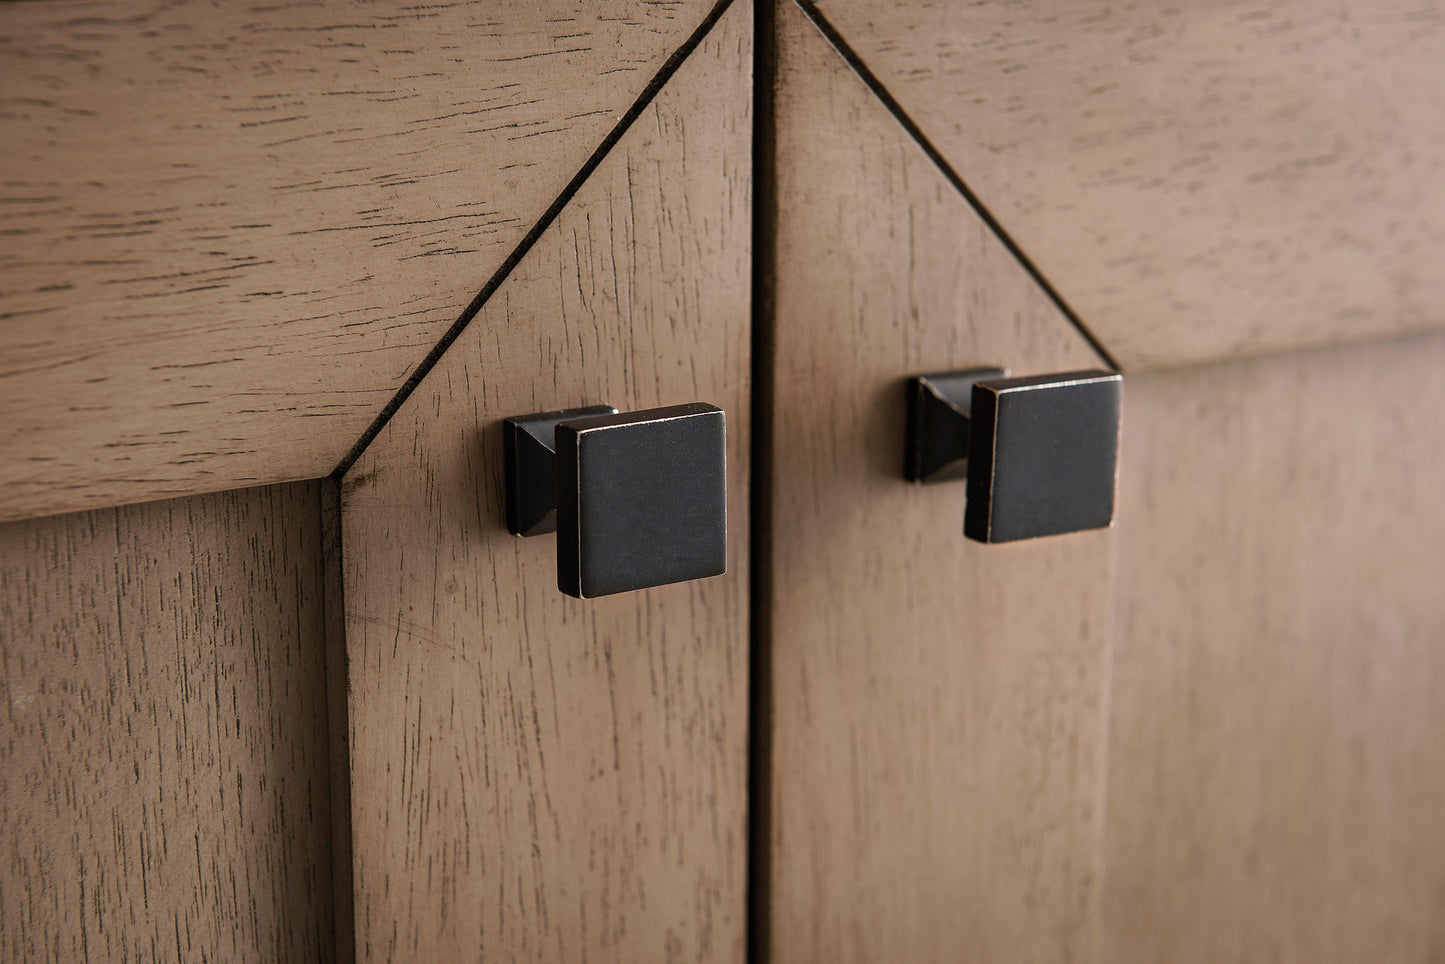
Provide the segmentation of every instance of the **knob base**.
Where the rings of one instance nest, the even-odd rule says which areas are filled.
[[[983,367],[953,372],[916,376],[907,381],[907,422],[904,478],[917,483],[930,483],[965,478],[967,474],[972,390],[976,382],[1006,378],[1009,372],[1002,368]]]
[[[617,414],[617,409],[607,405],[595,405],[504,419],[503,426],[506,501],[505,514],[508,530],[516,536],[536,536],[556,531],[556,495],[557,473],[555,449],[555,427],[561,422],[571,419]]]

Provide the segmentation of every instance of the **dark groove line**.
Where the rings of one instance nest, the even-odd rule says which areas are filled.
[[[689,55],[697,48],[730,5],[733,0],[719,0],[684,43],[673,52],[639,96],[487,282],[385,406],[331,473],[331,477],[341,479],[424,379],[521,260],[525,257],[610,151],[649,106],[657,94],[669,81]]]
[[[883,104],[968,203],[993,233],[1099,356],[1116,372],[1124,371],[1117,359],[1089,329],[1074,310],[974,192],[918,125],[853,49],[810,0],[795,0],[802,11]]]
[[[321,479],[319,525],[322,538],[322,563],[321,596],[324,630],[325,698],[327,733],[329,808],[332,837],[333,947],[337,964],[355,964],[354,851],[351,822],[351,776],[349,731],[347,727],[349,666],[345,649],[340,483],[334,478]]]
[[[752,964],[767,964],[771,940],[770,918],[773,866],[771,853],[773,709],[771,661],[772,572],[771,489],[774,403],[776,233],[778,214],[775,168],[776,130],[774,112],[776,69],[775,22],[778,0],[754,0],[752,279],[751,283],[751,455],[749,505],[749,625],[746,925],[747,960]]]

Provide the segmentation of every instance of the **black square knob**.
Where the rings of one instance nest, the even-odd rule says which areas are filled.
[[[991,544],[1104,527],[1113,524],[1122,379],[1116,372],[1084,371],[1053,375],[986,380],[972,386],[965,535]]]
[[[726,431],[724,411],[712,405],[697,403],[622,414],[609,406],[593,406],[504,419],[503,434],[506,465],[506,518],[509,531],[525,537],[557,531],[558,588],[573,597],[588,598],[724,574],[726,570]]]
[[[1014,378],[999,368],[977,368],[915,377],[909,380],[904,476],[912,482],[931,483],[966,477],[965,535],[981,542],[998,543],[1104,527],[1113,523],[1122,378],[1118,373],[1094,370]]]
[[[710,404],[692,404],[561,422],[556,426],[558,575],[560,590],[581,599],[724,574],[726,567],[726,437],[724,412]]]

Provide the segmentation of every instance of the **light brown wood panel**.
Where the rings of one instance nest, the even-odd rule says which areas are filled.
[[[751,91],[751,6],[735,3],[347,474],[342,497],[350,681],[357,950],[359,959],[664,961],[741,961],[744,941],[747,690],[747,524]],[[713,402],[728,413],[730,522],[727,576],[580,602],[557,590],[555,537],[513,538],[503,522],[501,418],[601,401],[629,410],[697,400]]]
[[[334,947],[320,502],[323,483],[302,483],[13,523],[0,528],[0,822],[0,958],[17,961],[148,960],[177,961],[331,960]]]
[[[1121,476],[1106,893],[1107,959],[1112,962],[1435,962],[1445,957],[1445,713],[1445,498],[1445,337],[1431,337],[1137,377],[1128,382]]]
[[[998,547],[964,540],[962,484],[914,486],[902,480],[905,377],[994,362],[1024,373],[1096,366],[1100,361],[897,123],[792,3],[778,11],[776,106],[777,233],[769,613],[770,689],[769,959],[778,962],[1083,961],[1096,960],[1102,847],[1107,633],[1112,542],[1107,530]]]
[[[1339,0],[1232,0],[1164,5],[1044,0],[942,4],[933,0],[818,0],[820,9],[1125,367],[1144,368],[1445,326],[1445,279],[1436,255],[1445,245],[1445,122],[1439,109],[1445,48],[1445,8],[1401,0],[1362,4]]]
[[[477,0],[440,4],[279,2],[271,5],[47,1],[0,4],[0,143],[5,144],[0,193],[0,304],[0,520],[327,474],[331,471],[711,8],[712,0],[496,3]]]

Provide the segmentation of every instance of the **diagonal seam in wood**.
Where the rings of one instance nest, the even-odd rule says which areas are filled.
[[[1076,312],[961,177],[957,171],[854,50],[810,0],[794,0],[802,11],[870,90],[882,103],[979,216],[991,231],[1106,364],[1117,373],[1124,369],[1115,357],[1091,331]]]
[[[460,315],[412,372],[405,382],[358,439],[329,476],[334,479],[341,479],[461,334],[487,301],[537,242],[608,154],[707,35],[733,1],[719,0],[705,18],[683,44],[676,49],[613,128]]]

